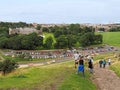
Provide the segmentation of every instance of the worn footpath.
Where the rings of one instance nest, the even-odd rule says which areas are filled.
[[[120,90],[120,77],[117,76],[114,72],[115,71],[110,70],[108,65],[107,64],[105,68],[100,68],[98,64],[97,63],[94,67],[94,73],[92,78],[93,82],[97,85],[98,89],[99,90]]]

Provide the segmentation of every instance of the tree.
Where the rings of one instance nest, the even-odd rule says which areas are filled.
[[[29,37],[30,36],[24,36],[24,39],[21,40],[22,48],[22,49],[26,49],[29,50],[34,48],[33,43]]]
[[[49,32],[49,29],[47,27],[43,27],[42,30],[44,32]]]
[[[94,42],[95,38],[94,33],[88,32],[89,33],[85,33],[85,34],[81,36],[81,41],[80,39],[81,46],[86,47],[86,46],[90,46],[90,45],[94,44]]]
[[[56,30],[54,34],[54,37],[57,38],[61,35],[63,35],[63,32],[60,30]]]
[[[56,40],[56,42],[55,47],[60,49],[65,48],[69,47],[68,46],[68,41],[65,35],[63,35],[59,36]]]
[[[51,36],[47,38],[45,42],[45,48],[50,49],[51,49],[53,45],[52,46],[53,42],[53,38]]]
[[[96,35],[95,36],[95,42],[94,40],[95,44],[101,44],[103,41],[103,36],[100,34]]]
[[[99,31],[104,32],[105,30],[105,28],[99,28]]]
[[[81,32],[80,29],[80,25],[78,24],[70,24],[69,29],[71,33],[72,34],[76,34],[80,32]]]
[[[5,61],[4,59],[4,61],[0,63],[0,69],[3,73],[3,75],[4,75],[11,72],[17,68],[18,68],[18,64],[14,61],[6,59]]]
[[[17,50],[18,50],[22,48],[22,44],[21,43],[22,37],[17,35],[13,37],[10,37],[12,38],[8,40],[10,40],[8,44],[9,44],[12,49]]]
[[[68,48],[71,48],[76,44],[77,40],[76,36],[72,35],[67,35],[68,44]]]
[[[6,36],[6,38],[9,34],[9,28],[5,27],[0,27],[0,38],[2,36]]]
[[[6,44],[6,42],[8,38],[3,36],[4,37],[0,37],[0,48],[5,48]]]
[[[55,32],[55,28],[53,27],[48,27],[50,33],[54,33]]]
[[[102,35],[95,35],[94,33],[90,32],[87,33],[81,36],[80,42],[82,47],[91,46],[89,45],[97,44],[101,44],[102,42],[102,37],[103,39]]]
[[[38,30],[42,29],[41,28],[41,25],[39,25],[35,28]]]
[[[0,73],[2,70],[2,62],[0,62]]]
[[[40,35],[39,37],[36,33],[32,33],[28,35],[23,37],[22,41],[21,39],[22,49],[32,50],[36,48],[38,46],[42,46],[43,44],[43,39]]]

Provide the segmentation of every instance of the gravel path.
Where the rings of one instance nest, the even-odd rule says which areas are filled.
[[[120,77],[117,76],[114,72],[115,71],[110,70],[108,65],[107,67],[106,65],[106,68],[100,68],[98,65],[98,64],[94,66],[94,73],[92,79],[97,86],[98,86],[98,90],[120,90]]]

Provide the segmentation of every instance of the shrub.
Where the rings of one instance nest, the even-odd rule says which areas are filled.
[[[0,69],[3,74],[4,75],[11,72],[17,68],[18,68],[18,65],[15,61],[7,59],[8,60],[4,60],[4,61],[0,63]]]

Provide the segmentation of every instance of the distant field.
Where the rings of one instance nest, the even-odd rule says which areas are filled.
[[[103,32],[98,34],[102,34],[103,36],[103,43],[106,44],[107,44],[115,46],[119,46],[120,48],[120,32]]]

